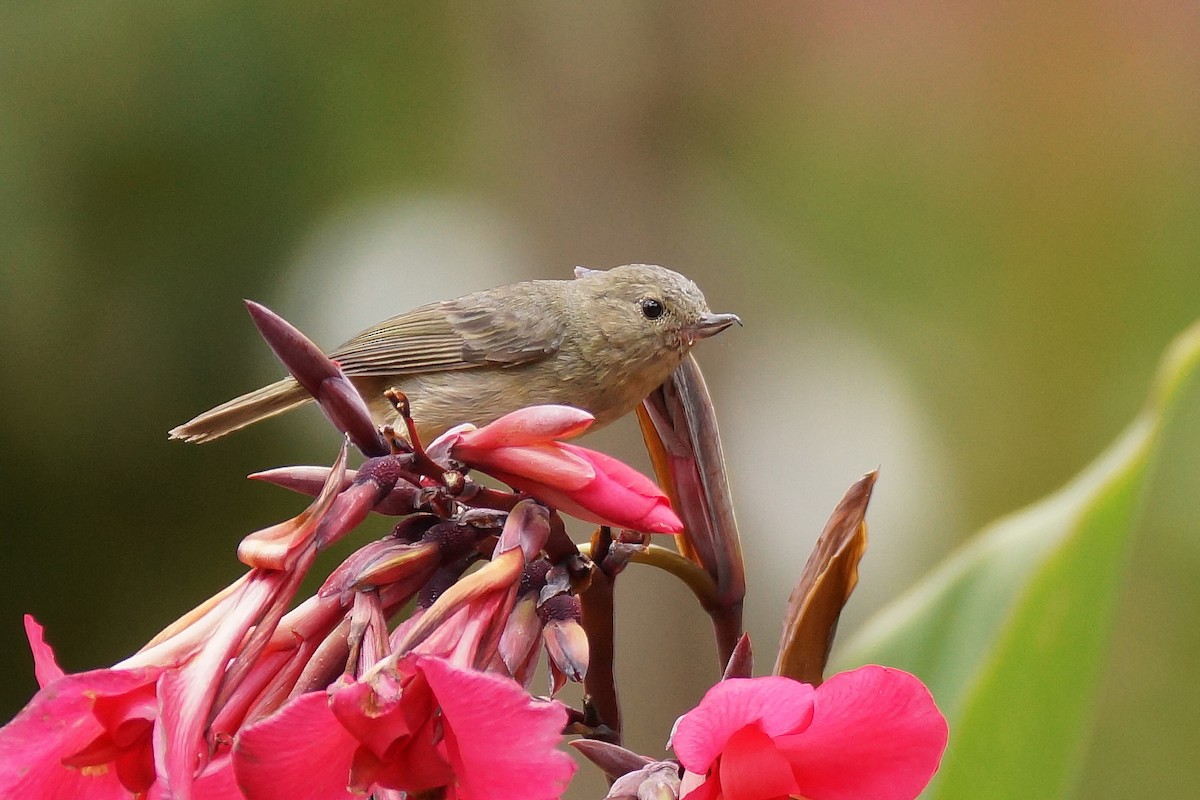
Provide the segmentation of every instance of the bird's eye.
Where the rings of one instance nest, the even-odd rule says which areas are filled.
[[[663,315],[665,308],[661,301],[652,298],[642,299],[640,303],[643,315],[648,319],[652,320],[657,319]]]

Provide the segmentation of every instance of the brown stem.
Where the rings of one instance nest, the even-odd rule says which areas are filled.
[[[585,700],[598,717],[598,721],[612,732],[602,739],[618,745],[621,740],[621,717],[614,672],[614,604],[613,589],[615,576],[608,575],[600,566],[611,543],[611,533],[608,528],[600,528],[593,535],[589,550],[593,554],[594,562],[590,584],[580,595],[582,615],[581,622],[589,642],[589,666],[584,680]]]

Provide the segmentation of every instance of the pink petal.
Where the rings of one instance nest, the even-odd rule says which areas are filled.
[[[452,451],[455,457],[490,474],[494,470],[536,481],[570,491],[582,488],[595,478],[595,471],[590,462],[566,450],[564,446],[557,443],[517,446],[491,449],[478,449],[461,445]]]
[[[351,681],[344,685],[334,688],[330,695],[330,707],[338,721],[361,746],[368,750],[378,759],[383,759],[394,742],[412,732],[401,705],[398,687],[381,698],[370,683]]]
[[[770,676],[760,678],[724,680],[712,687],[697,706],[677,721],[669,743],[686,769],[699,774],[707,773],[712,764],[721,753],[732,735],[748,725],[756,725],[771,738],[805,729],[812,718],[815,691],[812,686],[784,677]]]
[[[797,784],[787,761],[776,748],[773,741],[756,725],[750,725],[734,733],[729,739],[719,760],[720,783],[725,800],[770,800],[795,794],[798,790]]]
[[[155,684],[147,683],[132,690],[117,695],[99,696],[95,698],[92,709],[93,716],[112,737],[119,747],[128,746],[132,740],[142,735],[149,726],[158,716],[158,705]]]
[[[302,552],[311,546],[323,520],[328,516],[336,501],[343,493],[341,488],[346,472],[347,449],[344,442],[338,456],[326,477],[324,485],[309,506],[296,517],[254,532],[244,537],[237,550],[239,560],[250,567],[277,570],[293,570]]]
[[[653,481],[617,459],[602,453],[571,445],[560,445],[565,449],[591,462],[597,472],[597,479],[573,496],[574,500],[605,519],[617,521],[624,527],[650,532],[677,533],[683,531],[683,525],[670,507],[669,500]]]
[[[566,720],[566,710],[560,703],[535,701],[515,682],[505,677],[457,668],[445,660],[425,656],[416,661],[437,698],[446,722],[446,743],[457,780],[460,798],[486,797],[490,800],[552,800],[560,796],[575,769],[574,761],[565,753],[557,749]]]
[[[656,484],[645,475],[615,458],[604,453],[575,445],[561,444],[562,449],[573,454],[590,463],[598,473],[606,476],[609,481],[635,495],[654,500],[665,497],[663,493]]]
[[[682,524],[671,510],[664,495],[660,503],[602,487],[596,490],[589,486],[579,491],[569,492],[532,480],[493,469],[488,472],[495,478],[530,495],[553,508],[581,520],[598,524],[653,533],[678,533],[683,531]]]
[[[651,533],[676,534],[683,533],[685,528],[681,520],[671,507],[668,501],[657,504],[641,517],[639,529]]]
[[[480,429],[462,434],[461,442],[471,448],[488,449],[536,444],[573,437],[585,431],[594,421],[594,416],[588,412],[574,407],[559,405],[539,405],[523,408],[505,415]]]
[[[131,800],[132,794],[120,783],[115,770],[102,767],[86,771],[64,768],[53,771],[43,770],[32,770],[18,782],[11,785],[12,792],[8,793],[10,785],[0,783],[0,790],[5,798],[35,798],[39,800]]]
[[[387,762],[379,772],[378,783],[393,789],[410,792],[410,796],[421,796],[432,790],[456,784],[456,776],[445,756],[445,748],[441,717],[430,708],[424,715],[423,723],[410,738],[398,744],[388,756]]]
[[[129,792],[121,785],[115,769],[104,765],[83,770],[63,767],[62,759],[84,749],[104,732],[92,713],[93,703],[97,697],[116,696],[129,692],[154,681],[161,670],[153,668],[126,670],[99,670],[66,676],[44,687],[17,716],[0,730],[0,798],[48,798],[65,800],[118,797],[128,800]]]
[[[155,727],[156,751],[160,757],[160,774],[170,787],[175,800],[189,800],[192,781],[196,771],[202,764],[200,756],[207,751],[203,739],[210,712],[230,660],[252,626],[261,619],[276,597],[281,585],[292,576],[287,573],[255,571],[242,587],[223,619],[198,654],[181,669],[168,671],[159,679],[160,723]],[[255,634],[270,635],[270,631],[256,629]]]
[[[689,771],[685,771],[679,790],[679,797],[683,800],[718,800],[721,796],[720,778],[716,775],[706,779],[703,775],[698,775]]]
[[[45,641],[43,635],[44,629],[32,616],[27,613],[24,617],[24,624],[27,637],[34,660],[35,675],[41,688],[64,676],[65,672],[58,665],[52,649]]]
[[[777,739],[777,745],[791,763],[802,794],[827,800],[854,800],[868,796],[876,800],[910,800],[920,794],[937,769],[947,741],[947,724],[927,689],[917,678],[903,671],[876,666],[867,666],[831,677],[816,690],[811,726],[801,733]]]
[[[426,454],[438,464],[446,466],[452,449],[457,445],[464,433],[476,430],[476,426],[470,423],[462,423],[449,429],[437,437],[431,442],[426,444]]]
[[[313,692],[296,697],[276,714],[243,730],[238,736],[233,749],[233,768],[238,783],[247,800],[353,800],[356,796],[347,790],[352,759],[358,744],[337,721],[329,707],[326,692]]]
[[[244,796],[237,785],[233,768],[231,754],[227,751],[212,762],[197,779],[193,787],[193,797],[197,800],[244,800]]]

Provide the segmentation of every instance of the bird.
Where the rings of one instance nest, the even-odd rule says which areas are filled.
[[[384,393],[392,388],[406,395],[418,435],[425,442],[464,422],[482,426],[518,408],[539,404],[563,404],[586,410],[596,418],[590,430],[599,429],[626,414],[669,377],[695,343],[742,322],[736,314],[711,312],[698,286],[682,274],[658,265],[632,264],[601,270],[576,267],[575,279],[523,281],[421,306],[367,328],[329,353],[365,400],[376,424],[395,423],[398,411]],[[205,443],[313,400],[291,376],[217,406],[168,431],[170,439]]]

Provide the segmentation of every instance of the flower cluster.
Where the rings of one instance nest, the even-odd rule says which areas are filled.
[[[812,800],[914,798],[935,770],[945,741],[945,722],[916,678],[873,666],[832,678],[818,689],[784,676],[749,680],[748,643],[719,650],[729,676],[678,722],[672,741],[679,761],[651,761],[616,747],[620,731],[612,673],[611,593],[614,580],[629,561],[641,560],[686,578],[714,619],[719,642],[739,640],[742,569],[728,499],[713,491],[712,471],[675,440],[670,491],[701,505],[682,509],[694,542],[680,538],[683,555],[649,543],[650,534],[685,532],[669,498],[648,478],[608,456],[562,441],[586,430],[592,416],[575,408],[540,406],[522,409],[481,428],[458,426],[422,447],[402,396],[393,398],[409,437],[372,426],[364,404],[340,370],[295,329],[260,306],[250,308],[265,339],[366,459],[350,470],[346,445],[331,467],[287,467],[252,476],[313,497],[300,515],[246,536],[237,552],[249,571],[112,668],[65,675],[35,620],[25,619],[40,691],[0,733],[0,796],[60,800],[338,800],[371,795],[382,800],[418,797],[506,800],[559,798],[576,766],[559,745],[565,732],[583,734],[581,750],[615,778],[611,797],[773,798],[804,795]],[[372,513],[400,517],[390,534],[362,546],[331,572],[316,594],[297,602],[297,591],[320,552],[349,534]],[[582,551],[568,538],[559,511],[604,525]],[[580,710],[552,699],[568,681],[584,682],[588,700]],[[542,652],[551,677],[550,698],[534,698],[529,689]],[[513,490],[495,490],[473,480],[472,471],[487,473]]]
[[[370,461],[351,478],[340,459],[311,507],[294,519],[247,537],[238,551],[253,567],[245,576],[157,636],[146,648],[110,669],[64,676],[31,618],[26,623],[42,691],[0,734],[0,795],[29,797],[122,798],[168,794],[172,797],[327,798],[378,789],[413,792],[457,786],[462,790],[511,777],[514,797],[556,797],[573,770],[570,759],[553,748],[566,724],[566,710],[554,701],[536,701],[527,693],[537,642],[544,636],[570,646],[547,647],[557,674],[578,679],[587,662],[586,638],[558,633],[577,622],[531,614],[518,603],[521,588],[540,574],[545,606],[570,592],[567,580],[550,592],[555,570],[543,551],[551,532],[549,510],[530,499],[518,500],[508,512],[466,508],[445,519],[427,511],[410,514],[389,537],[366,545],[335,570],[318,593],[286,611],[316,551],[346,533],[370,507],[396,501],[394,483],[381,477],[396,461]],[[532,740],[545,746],[498,755],[493,742]],[[391,632],[387,620],[415,597],[418,610]],[[294,761],[316,747],[325,754],[297,774]],[[490,550],[491,558],[478,570],[462,573]]]

